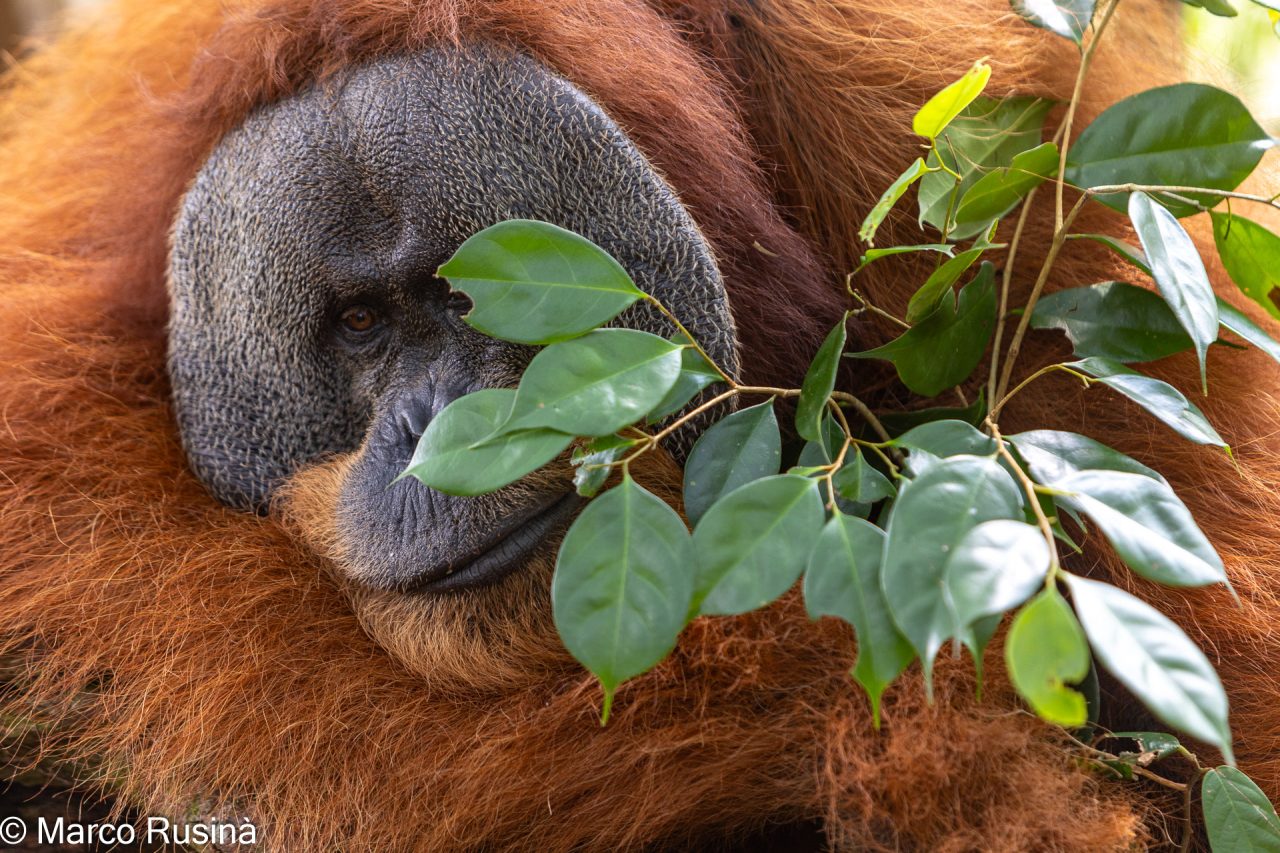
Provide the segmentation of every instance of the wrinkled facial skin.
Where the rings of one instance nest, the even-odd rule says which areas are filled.
[[[410,479],[389,485],[406,465],[425,426],[453,399],[479,388],[513,386],[534,350],[485,338],[461,321],[467,306],[433,272],[473,233],[507,218],[541,219],[582,233],[616,256],[640,287],[665,302],[722,364],[736,369],[735,339],[725,294],[709,248],[674,194],[622,132],[589,98],[533,59],[498,47],[478,45],[383,59],[258,112],[216,146],[183,201],[172,237],[169,369],[181,438],[192,469],[220,502],[262,512],[285,479],[306,465],[353,452],[335,509],[345,576],[370,590],[440,592],[489,584],[528,561],[567,521],[577,503],[569,483],[547,484],[545,476],[478,498],[445,497]],[[653,311],[637,306],[618,318],[620,324],[668,335],[672,329]]]

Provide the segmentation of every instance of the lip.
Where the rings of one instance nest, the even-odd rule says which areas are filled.
[[[454,592],[492,585],[520,567],[573,512],[582,503],[576,493],[571,491],[530,507],[507,519],[505,525],[483,542],[441,567],[434,567],[407,591],[418,593]]]

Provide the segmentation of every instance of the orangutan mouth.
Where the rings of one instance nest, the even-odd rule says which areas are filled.
[[[526,563],[549,538],[563,528],[582,502],[574,491],[551,496],[506,518],[494,532],[482,542],[442,565],[435,566],[423,573],[409,591],[416,593],[437,593],[454,592],[492,585]]]

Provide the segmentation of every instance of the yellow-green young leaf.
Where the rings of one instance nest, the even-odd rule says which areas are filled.
[[[1202,801],[1206,829],[1213,853],[1230,853],[1234,851],[1280,851],[1280,818],[1264,792],[1242,772],[1233,767],[1226,766],[1211,769],[1203,778]]]
[[[547,347],[533,358],[520,382],[508,421],[500,429],[504,433],[541,426],[574,435],[606,436],[640,420],[660,402],[675,383],[680,372],[682,347],[655,335],[628,329],[597,329],[584,336]]]
[[[1226,0],[1181,0],[1187,5],[1197,8],[1202,8],[1214,15],[1220,17],[1234,17],[1238,15],[1237,9]]]
[[[1102,383],[1132,400],[1184,437],[1195,443],[1218,446],[1226,449],[1228,445],[1207,420],[1202,412],[1172,385],[1142,374],[1119,363],[1098,357],[1091,357],[1063,365],[1098,378]]]
[[[1263,226],[1240,216],[1213,212],[1212,217],[1215,241],[1222,263],[1240,290],[1274,317],[1280,320],[1280,237]]]
[[[1050,141],[1016,155],[1009,167],[992,171],[977,181],[963,196],[955,214],[957,229],[953,232],[955,237],[960,238],[973,233],[1012,210],[1033,188],[1056,174],[1059,157],[1058,147]]]
[[[781,437],[771,399],[763,403],[732,413],[706,430],[694,444],[685,467],[683,482],[685,513],[694,526],[716,501],[745,484],[778,473],[781,462]]]
[[[1219,678],[1207,658],[1176,624],[1142,601],[1114,586],[1068,574],[1067,579],[1077,614],[1098,660],[1163,722],[1218,747],[1229,762],[1233,762],[1231,738],[1227,721],[1228,703]]]
[[[546,344],[575,337],[602,325],[644,295],[617,261],[594,243],[572,232],[544,222],[528,220],[508,220],[485,229],[466,240],[437,273],[471,298],[475,306],[463,319],[474,328],[490,336],[526,344]]]
[[[1019,693],[1039,716],[1052,723],[1071,728],[1082,726],[1088,721],[1085,696],[1065,685],[1081,682],[1088,674],[1090,658],[1085,635],[1067,603],[1055,588],[1048,588],[1017,613],[1005,641],[1005,657],[1010,677]]]
[[[916,324],[934,311],[942,299],[960,278],[982,254],[983,248],[973,248],[963,252],[939,266],[910,298],[907,308],[906,319],[909,324]]]
[[[548,429],[532,429],[505,436],[490,443],[473,446],[477,438],[489,435],[508,417],[516,392],[511,389],[487,389],[457,398],[431,420],[419,441],[405,475],[413,476],[429,487],[450,494],[468,496],[491,492],[520,478],[550,461],[566,449],[573,436]]]
[[[913,133],[931,139],[936,138],[962,110],[974,101],[984,91],[991,74],[991,67],[980,60],[960,79],[946,87],[931,98],[916,114],[913,119]]]
[[[917,158],[885,191],[869,213],[859,230],[859,238],[869,245],[873,245],[875,233],[898,200],[904,195],[908,188],[927,171],[923,159]]]
[[[1011,0],[1011,5],[1015,12],[1031,23],[1080,44],[1093,15],[1095,5],[1094,0]]]
[[[865,521],[837,512],[822,529],[809,560],[804,581],[804,598],[808,612],[813,619],[828,615],[843,619],[855,628],[857,639],[857,659],[851,673],[855,680],[866,690],[872,707],[874,727],[878,729],[880,722],[880,699],[885,687],[895,679],[915,657],[915,652],[893,623],[881,586],[881,569],[884,534],[880,529]]]
[[[737,489],[713,505],[695,528],[694,543],[697,564],[693,607],[702,615],[734,615],[765,606],[790,588],[801,573],[824,520],[823,502],[819,495],[817,481],[789,474],[759,479]]]
[[[846,339],[846,314],[826,337],[804,378],[796,412],[796,428],[800,436],[808,440],[819,440],[821,433],[821,422],[827,401],[835,386],[836,376]]]
[[[1219,325],[1216,298],[1198,249],[1176,217],[1146,194],[1135,192],[1130,195],[1129,215],[1141,242],[1160,292],[1193,342],[1199,361],[1203,390],[1207,394],[1207,373],[1206,358],[1208,346],[1217,339]]]
[[[858,267],[854,270],[855,274],[872,263],[883,258],[902,254],[924,252],[935,252],[950,257],[954,254],[955,246],[948,244],[920,244],[889,247],[869,250],[861,256]]]
[[[693,562],[690,535],[676,512],[625,475],[621,484],[593,500],[572,524],[559,550],[551,591],[555,626],[570,653],[600,680],[606,695],[601,723],[606,722],[617,685],[650,669],[670,652],[685,621],[692,592]]]

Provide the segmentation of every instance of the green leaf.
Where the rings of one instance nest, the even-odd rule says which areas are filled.
[[[909,187],[926,172],[924,160],[918,157],[885,191],[869,213],[859,230],[859,238],[870,246],[873,242],[876,231],[897,202],[905,193]]]
[[[1228,702],[1217,674],[1203,654],[1177,625],[1142,601],[1116,587],[1068,574],[1066,578],[1077,613],[1095,654],[1105,667],[1163,722],[1220,748],[1227,760],[1232,761],[1231,738],[1227,722]]]
[[[1215,242],[1224,267],[1242,292],[1276,318],[1280,320],[1280,237],[1261,225],[1238,215],[1211,212]]]
[[[916,427],[892,440],[892,445],[911,450],[921,450],[940,458],[964,454],[980,456],[994,456],[998,449],[995,441],[966,422],[957,420],[939,420]]]
[[[851,674],[866,691],[872,707],[874,728],[880,726],[880,699],[884,690],[915,658],[915,652],[893,623],[881,586],[881,569],[884,532],[863,520],[836,513],[822,529],[809,560],[804,580],[804,598],[809,615],[815,620],[826,614],[843,619],[854,627],[857,638],[857,659]]]
[[[1047,142],[1030,150],[1017,153],[1009,167],[994,170],[984,176],[965,192],[955,214],[956,229],[954,236],[959,237],[971,232],[974,226],[983,226],[1003,216],[1019,204],[1032,189],[1056,174],[1059,160],[1058,147],[1052,142]]]
[[[1033,573],[1029,568],[1042,555],[1033,553],[1034,545],[1017,544],[1017,554],[992,552],[993,531],[978,528],[985,522],[1021,517],[1021,499],[1015,482],[999,464],[988,458],[960,456],[933,463],[915,478],[901,485],[888,522],[883,575],[884,590],[895,622],[920,655],[930,693],[933,658],[944,642],[967,628],[978,616],[989,615],[1021,602],[1016,599]],[[986,612],[962,614],[956,598],[957,588],[989,576],[1003,577],[1006,594],[999,601],[989,600]],[[1006,535],[1004,527],[997,527],[993,534]],[[1038,582],[1032,577],[1027,595]]]
[[[1049,587],[1025,606],[1015,617],[1005,641],[1005,658],[1011,680],[1019,693],[1039,716],[1052,723],[1069,728],[1082,727],[1088,720],[1085,696],[1067,686],[1083,681],[1089,673],[1090,654],[1084,633],[1066,601],[1054,587]]]
[[[983,92],[991,75],[991,67],[980,60],[957,81],[949,85],[932,97],[913,117],[913,133],[933,140],[967,107]]]
[[[1206,359],[1208,346],[1217,339],[1219,324],[1215,294],[1195,244],[1174,216],[1145,193],[1132,193],[1129,202],[1129,215],[1142,244],[1156,283],[1162,295],[1194,344],[1199,362],[1203,390],[1207,394],[1207,374]]]
[[[854,270],[855,274],[870,264],[883,258],[907,253],[926,252],[936,252],[949,257],[953,255],[955,247],[950,244],[918,244],[914,245],[889,247],[869,250],[861,256],[858,267]]]
[[[985,389],[980,389],[978,395],[972,403],[963,407],[932,407],[897,413],[886,413],[880,416],[882,423],[891,435],[903,433],[919,425],[940,420],[958,420],[976,426],[982,423],[987,413]]]
[[[941,231],[946,219],[953,189],[962,195],[986,173],[995,168],[1009,166],[1016,155],[1040,144],[1045,118],[1053,105],[1053,101],[1022,97],[995,99],[980,97],[955,119],[938,140],[938,148],[943,162],[962,179],[958,188],[953,177],[941,170],[927,174],[921,179],[918,194],[920,224],[929,224]],[[932,152],[926,160],[927,167],[936,168],[941,164]]]
[[[1166,302],[1157,294],[1136,286],[1119,282],[1103,282],[1097,284],[1060,291],[1042,297],[1036,304],[1030,321],[1033,328],[1062,330],[1072,342],[1075,355],[1082,357],[1096,356],[1124,363],[1151,361],[1192,348],[1193,343]]]
[[[1238,15],[1237,10],[1226,0],[1182,0],[1186,5],[1198,8],[1202,8],[1216,16],[1223,17],[1234,17]]]
[[[607,322],[644,295],[617,261],[588,239],[548,223],[529,220],[508,220],[484,229],[466,240],[437,273],[471,298],[475,307],[463,318],[469,325],[492,337],[528,344],[547,344],[576,337]]]
[[[607,721],[613,694],[619,684],[650,669],[667,655],[683,627],[691,599],[693,552],[689,534],[676,511],[624,475],[622,483],[589,503],[567,532],[559,551],[551,592],[555,627],[569,652],[601,681],[606,697],[601,723]]]
[[[1234,333],[1263,351],[1273,359],[1280,363],[1280,343],[1273,339],[1260,327],[1239,310],[1225,301],[1219,298],[1218,303],[1219,317],[1222,327]]]
[[[1092,19],[1094,11],[1094,0],[1011,0],[1011,5],[1015,12],[1031,23],[1080,44],[1084,34]]]
[[[694,444],[685,467],[683,482],[685,514],[695,526],[711,506],[727,494],[752,481],[777,474],[781,463],[781,438],[771,399],[763,403],[732,413],[706,430]]]
[[[509,419],[501,428],[502,432],[544,427],[575,435],[594,436],[609,435],[641,419],[662,400],[675,383],[681,369],[681,347],[653,334],[627,329],[598,329],[585,336],[547,347],[533,358],[520,381]]]
[[[681,368],[675,383],[667,393],[650,412],[646,419],[647,423],[653,424],[679,412],[700,392],[711,385],[722,382],[723,378],[711,363],[696,349],[688,345],[681,353]],[[680,332],[670,338],[674,344],[682,344],[688,343],[688,338]]]
[[[1203,778],[1202,801],[1206,828],[1212,851],[1226,853],[1232,851],[1280,851],[1280,818],[1264,792],[1242,772],[1233,767],[1218,767],[1207,772]]]
[[[533,429],[505,436],[501,440],[473,447],[477,436],[487,436],[508,417],[516,392],[510,389],[488,389],[466,395],[455,400],[430,421],[404,474],[415,477],[429,487],[444,493],[468,496],[492,492],[522,477],[552,460],[569,446],[573,436],[547,429]]]
[[[994,328],[996,308],[994,268],[989,262],[984,262],[975,278],[960,291],[958,303],[945,296],[933,312],[899,337],[880,347],[847,356],[858,358],[881,358],[893,363],[900,378],[909,389],[924,396],[933,396],[968,379],[981,359]]]
[[[1164,484],[1166,480],[1159,473],[1126,455],[1088,437],[1074,433],[1055,430],[1035,430],[1006,436],[1007,441],[1015,447],[1034,479],[1041,484],[1053,487],[1075,473],[1086,470],[1118,471],[1147,477]]]
[[[845,435],[842,428],[828,412],[824,417],[822,423],[822,432],[820,440],[806,442],[800,453],[797,464],[804,467],[817,466],[828,466],[834,462],[845,439]]]
[[[1116,362],[1101,358],[1091,357],[1079,361],[1066,363],[1067,367],[1074,368],[1097,378],[1102,383],[1132,400],[1184,437],[1195,443],[1228,448],[1226,443],[1206,419],[1202,412],[1174,387],[1160,380],[1143,375]]]
[[[1144,91],[1112,106],[1092,122],[1069,149],[1066,181],[1083,188],[1122,184],[1189,186],[1232,191],[1254,170],[1264,152],[1275,144],[1234,95],[1205,84],[1183,83]],[[1099,196],[1099,200],[1120,211],[1127,209],[1128,199],[1122,194]],[[1198,212],[1196,207],[1168,199],[1164,202],[1179,217]],[[1217,203],[1218,197],[1192,193],[1187,196],[1209,207]]]
[[[1129,264],[1147,275],[1151,275],[1151,270],[1144,255],[1141,250],[1126,242],[1105,234],[1068,234],[1068,240],[1074,240],[1087,239],[1098,243],[1106,247]]]
[[[801,574],[825,517],[816,481],[796,475],[777,475],[750,482],[713,504],[695,529],[694,542],[697,564],[693,605],[701,615],[736,615],[764,606],[786,592]]]
[[[835,387],[836,376],[846,339],[846,314],[827,336],[818,351],[803,381],[796,412],[796,429],[800,436],[808,440],[819,440],[822,421],[828,399]]]
[[[911,297],[907,305],[906,319],[909,324],[916,324],[933,312],[959,279],[972,265],[983,252],[982,248],[973,248],[962,253],[941,265],[931,273],[924,283]]]
[[[833,477],[833,484],[840,496],[851,502],[869,504],[891,497],[896,493],[894,487],[887,477],[867,462],[860,449],[855,446],[841,467]]]
[[[584,447],[575,448],[571,460],[574,466],[574,485],[578,494],[585,497],[593,497],[608,479],[612,469],[610,465],[626,455],[626,451],[635,446],[639,440],[613,435],[596,438]]]
[[[1182,502],[1167,484],[1140,474],[1105,470],[1083,470],[1046,484],[1069,494],[1057,497],[1059,501],[1088,516],[1098,526],[1127,565],[1141,576],[1171,586],[1198,586],[1227,581],[1223,563]]]
[[[1158,732],[1124,731],[1126,732],[1112,732],[1107,738],[1125,738],[1135,740],[1142,753],[1149,754],[1151,761],[1160,760],[1174,754],[1180,749],[1181,745],[1177,738],[1166,733]]]

